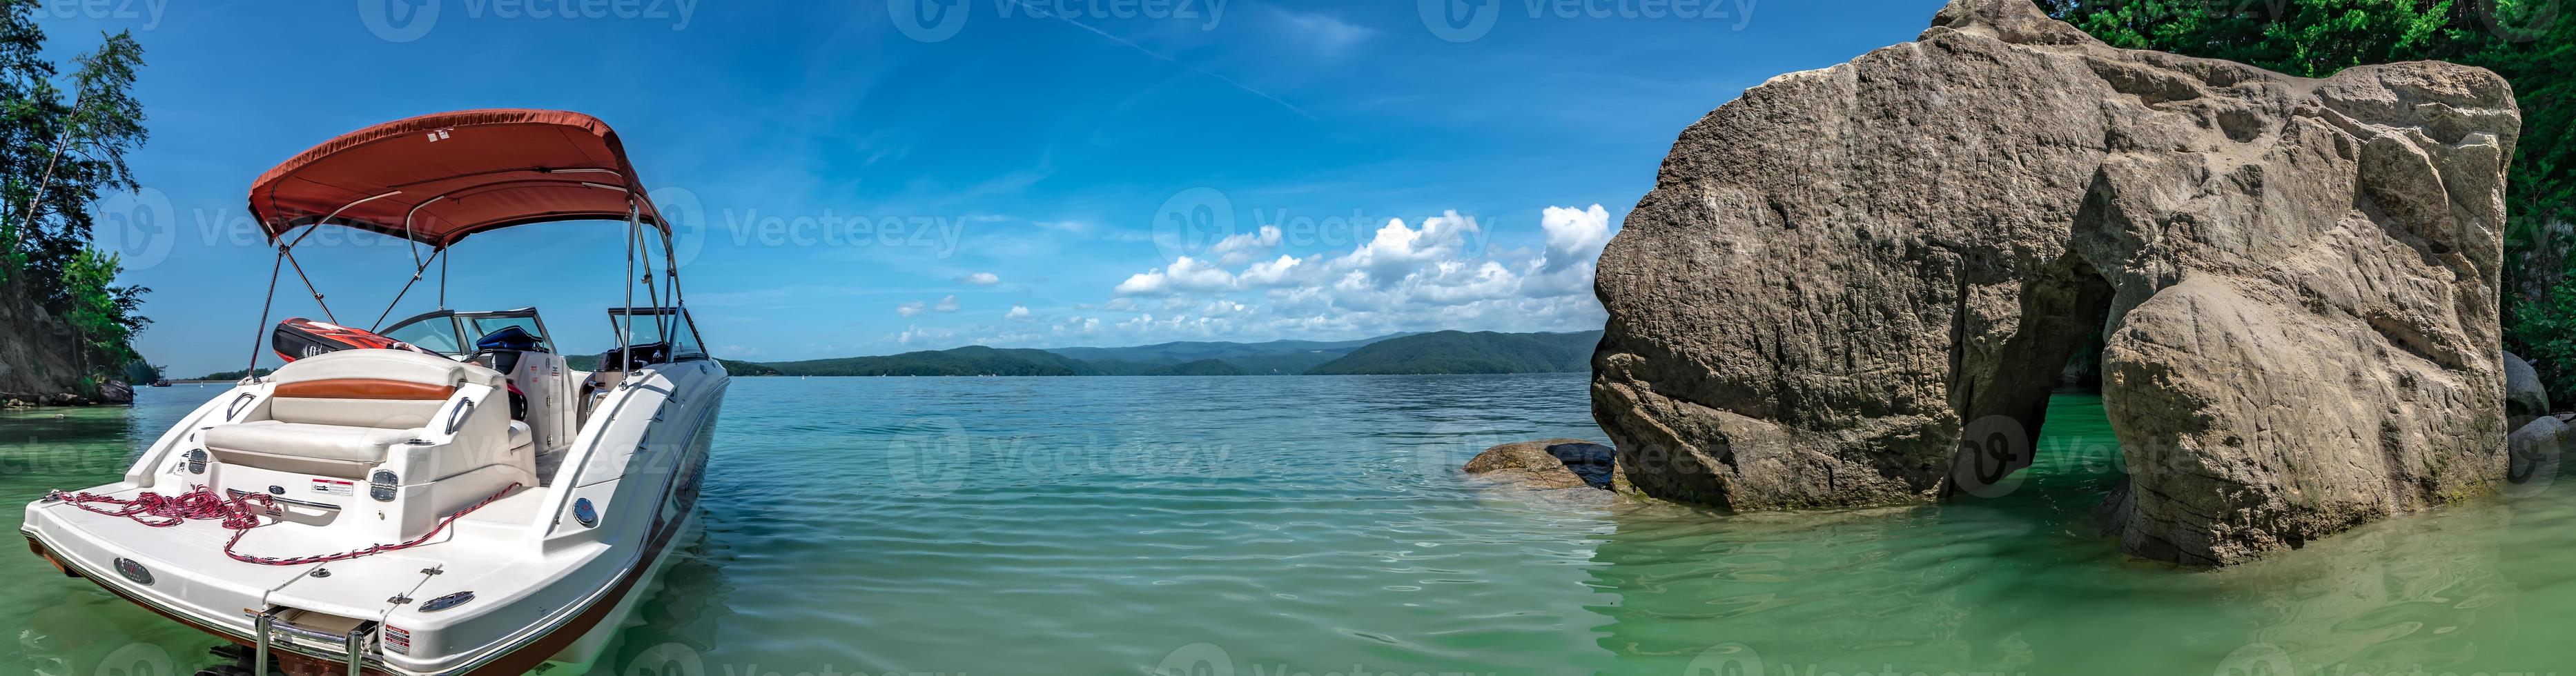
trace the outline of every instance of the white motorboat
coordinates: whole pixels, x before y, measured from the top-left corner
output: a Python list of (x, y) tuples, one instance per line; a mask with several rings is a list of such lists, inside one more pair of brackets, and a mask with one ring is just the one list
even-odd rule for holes
[[(120, 482), (49, 495), (26, 506), (23, 532), (35, 554), (136, 604), (244, 647), (243, 664), (214, 667), (213, 673), (440, 675), (521, 674), (554, 662), (582, 663), (597, 657), (689, 527), (728, 375), (704, 350), (680, 292), (670, 234), (609, 127), (590, 116), (559, 111), (481, 110), (423, 116), (370, 127), (326, 142), (271, 170), (253, 185), (250, 208), (278, 248), (269, 301), (284, 270), (313, 285), (294, 258), (296, 244), (318, 229), (345, 226), (415, 242), (413, 283), (439, 264), (439, 310), (403, 320), (379, 333), (329, 321), (292, 320), (274, 329), (280, 368), (245, 380), (187, 415), (141, 454)], [(626, 228), (626, 303), (608, 312), (617, 343), (591, 372), (578, 369), (558, 350), (535, 308), (475, 313), (444, 310), (449, 246), (476, 234), (510, 226), (573, 220), (614, 221)]]

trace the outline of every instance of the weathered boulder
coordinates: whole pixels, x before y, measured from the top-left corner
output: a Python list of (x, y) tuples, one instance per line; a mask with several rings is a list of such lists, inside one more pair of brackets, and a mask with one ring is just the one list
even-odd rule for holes
[(2535, 368), (2519, 357), (2508, 352), (2502, 355), (2502, 364), (2505, 374), (2507, 415), (2514, 421), (2526, 421), (2534, 417), (2552, 413), (2545, 389)]
[(1468, 462), (1463, 469), (1467, 474), (1533, 489), (1610, 488), (1616, 450), (1611, 447), (1576, 439), (1551, 439), (1501, 444), (1487, 449)]
[(2509, 469), (2507, 474), (2509, 494), (2520, 496), (2535, 495), (2549, 487), (2557, 476), (2568, 446), (2576, 441), (2576, 429), (2556, 415), (2541, 415), (2534, 418), (2508, 435)]
[(1836, 67), (1774, 77), (1687, 128), (1600, 261), (1597, 292), (1610, 314), (1592, 382), (1595, 416), (1617, 445), (1623, 481), (1649, 496), (1743, 510), (1906, 503), (2010, 490), (2003, 477), (2029, 464), (2048, 398), (2065, 365), (2098, 331), (2105, 407), (2123, 444), (2131, 484), (2108, 510), (2129, 553), (2202, 566), (2238, 562), (2395, 513), (2493, 492), (2506, 471), (2498, 309), (2504, 174), (2520, 125), (2508, 84), (2487, 70), (2435, 62), (2356, 67), (2324, 80), (2295, 78), (2235, 63), (2108, 47), (2016, 0), (1954, 0), (1916, 41), (1877, 50)]
[(77, 336), (67, 323), (49, 314), (15, 279), (0, 279), (0, 400), (10, 400), (10, 408), (22, 405), (86, 405), (91, 399), (81, 392), (84, 362), (97, 356), (79, 354)]

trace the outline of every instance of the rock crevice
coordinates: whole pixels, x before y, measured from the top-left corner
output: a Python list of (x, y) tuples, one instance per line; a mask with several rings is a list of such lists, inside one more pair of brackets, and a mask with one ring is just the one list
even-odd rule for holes
[(2232, 564), (2391, 514), (2490, 492), (2505, 473), (2503, 371), (2497, 313), (2505, 168), (2520, 126), (2508, 84), (2486, 70), (2429, 61), (2356, 68), (2322, 80), (2295, 78), (2235, 63), (2108, 47), (2021, 0), (1954, 0), (1919, 38), (1831, 68), (1774, 78), (1688, 127), (1599, 265), (1598, 292), (1611, 317), (1595, 361), (1594, 412), (1619, 449), (1623, 485), (1651, 496), (1741, 510), (1892, 504), (1987, 494), (2027, 464), (2061, 367), (2099, 335), (2102, 390), (2131, 478), (2105, 509), (2128, 552), (2194, 564)]

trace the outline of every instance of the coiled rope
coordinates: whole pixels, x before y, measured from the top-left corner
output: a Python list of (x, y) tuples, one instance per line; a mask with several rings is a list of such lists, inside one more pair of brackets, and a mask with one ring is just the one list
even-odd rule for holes
[[(251, 530), (262, 526), (258, 517), (278, 511), (278, 505), (268, 494), (240, 493), (225, 498), (208, 486), (193, 486), (189, 491), (172, 497), (146, 491), (128, 500), (85, 492), (73, 494), (52, 490), (47, 497), (98, 514), (126, 518), (148, 527), (163, 528), (179, 526), (190, 520), (220, 520), (223, 527), (234, 531), (223, 552), (232, 559), (253, 564), (283, 566), (332, 562), (406, 549), (423, 544), (445, 530), (452, 522), (500, 499), (523, 486), (515, 482), (496, 493), (442, 519), (424, 535), (406, 542), (374, 545), (366, 548), (333, 554), (282, 558), (245, 555), (234, 550), (240, 539)], [(114, 510), (94, 505), (114, 505)]]

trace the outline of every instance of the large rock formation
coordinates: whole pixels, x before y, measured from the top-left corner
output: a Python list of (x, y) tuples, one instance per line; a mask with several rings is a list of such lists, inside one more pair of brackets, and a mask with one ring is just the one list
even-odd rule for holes
[(2299, 79), (2235, 63), (2110, 48), (2020, 0), (1954, 0), (1919, 38), (1824, 70), (1781, 75), (1689, 126), (1600, 262), (1598, 292), (1611, 317), (1594, 363), (1595, 415), (1618, 446), (1624, 482), (1649, 496), (1747, 510), (1902, 503), (2009, 491), (2008, 472), (2028, 464), (2051, 389), (2069, 358), (2100, 331), (2104, 398), (2131, 476), (2107, 510), (2127, 552), (2196, 565), (2235, 563), (2395, 513), (2489, 493), (2506, 472), (2498, 297), (2505, 166), (2520, 120), (2507, 83), (2484, 69), (2429, 62), (2352, 68), (2326, 80)]
[(70, 327), (48, 313), (13, 280), (0, 280), (0, 405), (73, 405), (94, 403), (90, 394), (83, 391), (76, 336)]

